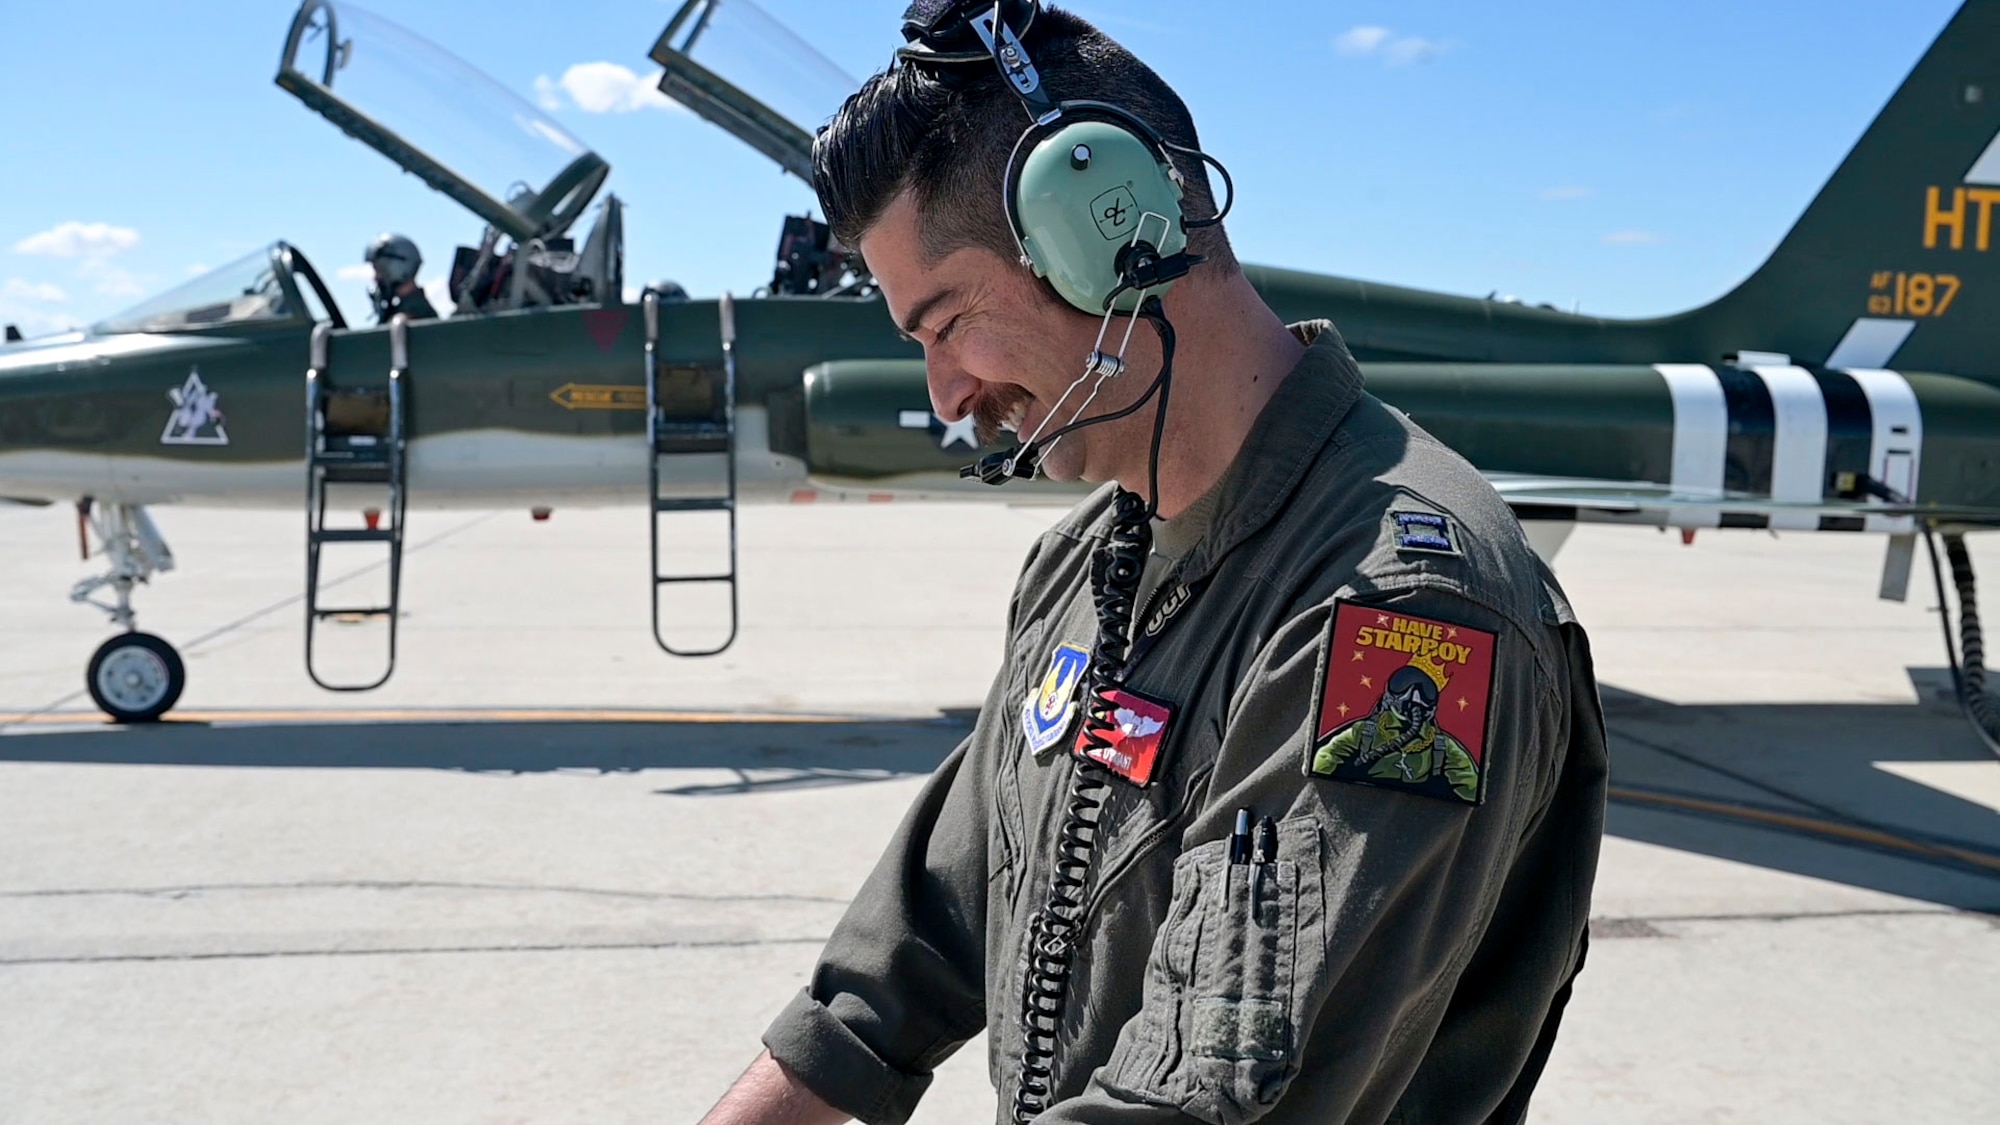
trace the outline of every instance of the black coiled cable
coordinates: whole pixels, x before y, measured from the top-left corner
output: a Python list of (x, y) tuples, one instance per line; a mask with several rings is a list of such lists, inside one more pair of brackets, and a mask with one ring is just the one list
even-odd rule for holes
[[(1975, 575), (1963, 535), (1947, 533), (1943, 538), (1958, 604), (1959, 622), (1959, 651), (1953, 663), (1955, 687), (1968, 718), (1988, 750), (2000, 757), (2000, 706), (1987, 690), (1982, 628), (1977, 608)], [(1939, 592), (1941, 612), (1944, 602), (1941, 588)]]
[[(1013, 1120), (1026, 1125), (1046, 1109), (1055, 1092), (1057, 1047), (1077, 947), (1081, 939), (1089, 876), (1095, 858), (1103, 806), (1111, 783), (1109, 770), (1097, 761), (1074, 753), (1065, 819), (1056, 842), (1049, 886), (1043, 905), (1029, 922), (1028, 961), (1023, 987), (1021, 1068), (1013, 1105)], [(1151, 502), (1121, 487), (1115, 494), (1110, 538), (1092, 555), (1090, 575), (1097, 625), (1081, 723), (1080, 748), (1085, 751), (1107, 750), (1116, 705), (1107, 694), (1124, 686), (1139, 587), (1152, 542), (1151, 520), (1158, 510), (1158, 462), (1171, 383), (1175, 338), (1155, 299), (1139, 311), (1159, 332), (1163, 350), (1162, 370), (1155, 384), (1161, 396), (1150, 447), (1149, 478)]]

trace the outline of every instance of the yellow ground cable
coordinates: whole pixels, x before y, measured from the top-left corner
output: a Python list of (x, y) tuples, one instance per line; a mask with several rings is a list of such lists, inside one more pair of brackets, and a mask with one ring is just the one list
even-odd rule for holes
[(1916, 854), (1947, 857), (1995, 872), (2000, 872), (2000, 855), (1935, 843), (1912, 840), (1876, 829), (1783, 812), (1706, 799), (1658, 793), (1613, 785), (1608, 790), (1610, 799), (1716, 815), (1759, 823)]

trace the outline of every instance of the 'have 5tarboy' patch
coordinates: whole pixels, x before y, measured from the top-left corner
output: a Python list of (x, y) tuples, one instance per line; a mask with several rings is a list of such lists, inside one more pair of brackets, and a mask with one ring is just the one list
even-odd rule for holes
[(1315, 692), (1314, 735), (1305, 766), (1309, 775), (1396, 789), (1476, 805), (1483, 801), (1486, 770), (1486, 742), (1497, 637), (1494, 633), (1448, 622), (1342, 601), (1336, 603)]

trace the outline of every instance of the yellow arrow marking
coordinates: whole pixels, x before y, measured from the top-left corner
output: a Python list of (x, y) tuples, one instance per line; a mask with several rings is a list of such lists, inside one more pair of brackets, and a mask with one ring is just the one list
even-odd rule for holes
[(587, 385), (568, 383), (550, 393), (551, 400), (569, 410), (644, 410), (646, 406), (646, 388), (638, 385)]

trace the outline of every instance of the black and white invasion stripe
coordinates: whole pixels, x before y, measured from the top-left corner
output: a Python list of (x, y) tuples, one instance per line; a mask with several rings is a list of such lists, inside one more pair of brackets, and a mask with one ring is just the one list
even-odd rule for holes
[[(1654, 366), (1667, 385), (1675, 411), (1669, 487), (1676, 495), (1703, 501), (1742, 496), (1811, 505), (1838, 498), (1836, 481), (1843, 473), (1864, 474), (1907, 498), (1916, 496), (1922, 445), (1922, 417), (1913, 389), (1898, 372), (1880, 369), (1827, 369), (1789, 364), (1715, 367), (1691, 364), (1662, 364)], [(1915, 529), (1907, 516), (1825, 516), (1809, 512), (1731, 511), (1726, 501), (1716, 507), (1675, 510), (1666, 519), (1671, 526), (1899, 532)]]

